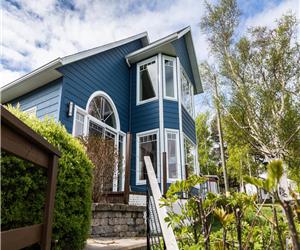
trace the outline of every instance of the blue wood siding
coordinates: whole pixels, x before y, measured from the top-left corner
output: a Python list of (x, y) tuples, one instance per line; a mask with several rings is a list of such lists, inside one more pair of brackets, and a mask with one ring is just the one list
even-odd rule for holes
[(163, 108), (164, 124), (164, 128), (179, 129), (179, 118), (178, 103), (177, 101), (165, 100), (163, 102)]
[(62, 78), (60, 78), (23, 96), (15, 99), (9, 102), (10, 103), (15, 106), (19, 103), (21, 110), (26, 110), (35, 107), (37, 108), (37, 116), (39, 119), (46, 117), (44, 116), (53, 117), (57, 122), (59, 118), (59, 108), (61, 99), (62, 83)]
[(136, 95), (137, 83), (136, 75), (137, 73), (136, 64), (133, 64), (130, 70), (131, 86), (131, 94), (130, 98), (131, 102), (131, 112), (129, 116), (131, 120), (131, 127), (130, 129), (132, 133), (132, 146), (131, 169), (131, 174), (130, 179), (131, 187), (133, 191), (145, 191), (146, 189), (145, 185), (136, 185), (136, 161), (137, 157), (136, 152), (136, 133), (137, 133), (159, 128), (159, 104), (158, 100), (153, 101), (141, 105), (137, 105)]
[(63, 93), (60, 119), (70, 133), (72, 133), (73, 117), (67, 117), (68, 104), (71, 100), (77, 105), (84, 109), (85, 109), (89, 98), (95, 91), (103, 91), (111, 97), (117, 109), (119, 115), (121, 131), (128, 132), (129, 122), (128, 116), (129, 110), (129, 78), (130, 80), (129, 69), (125, 60), (126, 55), (142, 47), (141, 40), (137, 40), (115, 48), (73, 63), (65, 66), (59, 69), (64, 74), (63, 85)]
[(136, 95), (137, 85), (136, 73), (137, 74), (136, 64), (133, 64), (130, 71), (131, 85), (131, 93), (130, 97), (131, 103), (131, 113), (129, 114), (131, 121), (131, 128), (130, 130), (134, 133), (142, 132), (145, 131), (153, 129), (159, 128), (159, 104), (158, 100), (156, 100), (146, 103), (139, 105), (137, 105)]
[(173, 42), (172, 43), (172, 44), (175, 48), (177, 54), (180, 60), (180, 62), (186, 73), (193, 84), (195, 83), (193, 75), (189, 57), (186, 45), (185, 38), (186, 37), (181, 37), (180, 39)]
[(185, 109), (182, 105), (182, 129), (186, 136), (188, 136), (196, 145), (196, 138), (195, 125), (195, 121), (193, 119)]

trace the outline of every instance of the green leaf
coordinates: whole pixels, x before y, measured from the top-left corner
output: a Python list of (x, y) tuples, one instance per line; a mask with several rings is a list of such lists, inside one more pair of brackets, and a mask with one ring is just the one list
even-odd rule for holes
[(281, 160), (274, 160), (270, 162), (267, 167), (268, 176), (267, 179), (269, 179), (277, 184), (279, 183), (281, 176), (282, 178), (283, 172), (283, 164)]

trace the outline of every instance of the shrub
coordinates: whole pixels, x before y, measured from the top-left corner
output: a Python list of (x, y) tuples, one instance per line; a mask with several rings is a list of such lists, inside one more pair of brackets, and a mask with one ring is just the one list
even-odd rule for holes
[[(53, 239), (58, 241), (55, 247), (57, 249), (82, 249), (89, 232), (91, 212), (91, 207), (92, 163), (88, 158), (83, 147), (78, 140), (72, 137), (61, 124), (56, 123), (53, 119), (46, 118), (42, 121), (34, 117), (32, 117), (8, 105), (7, 109), (60, 150), (61, 154), (58, 165), (57, 192), (56, 190), (53, 229)], [(29, 163), (3, 153), (1, 158), (2, 176), (1, 174), (2, 215), (1, 226), (6, 229), (39, 223), (42, 221), (43, 208), (45, 199), (45, 188), (47, 180), (43, 169), (35, 168)]]
[(93, 202), (106, 202), (105, 192), (112, 191), (113, 179), (115, 173), (116, 175), (115, 167), (118, 162), (118, 156), (117, 151), (114, 145), (114, 141), (105, 139), (101, 137), (96, 135), (92, 135), (87, 137), (81, 138), (81, 140), (86, 149), (87, 154), (89, 158), (92, 162), (94, 166), (93, 173), (94, 178), (93, 179), (93, 190), (92, 194)]

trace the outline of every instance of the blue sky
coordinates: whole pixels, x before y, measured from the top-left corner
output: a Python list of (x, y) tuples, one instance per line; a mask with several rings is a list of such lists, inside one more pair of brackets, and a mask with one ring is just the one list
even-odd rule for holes
[[(200, 32), (199, 23), (204, 10), (202, 0), (153, 0), (149, 1), (141, 0), (55, 0), (24, 0), (20, 1), (12, 0), (1, 0), (1, 45), (0, 86), (6, 84), (40, 66), (56, 58), (101, 45), (143, 32), (148, 31), (151, 42), (189, 25), (191, 26), (197, 55), (199, 61), (209, 58), (209, 52), (205, 36)], [(269, 26), (274, 24), (274, 20), (290, 9), (299, 14), (299, 0), (237, 0), (242, 12), (242, 23), (241, 30), (248, 26), (259, 25), (265, 25)], [(202, 102), (201, 97), (197, 97), (196, 104)]]

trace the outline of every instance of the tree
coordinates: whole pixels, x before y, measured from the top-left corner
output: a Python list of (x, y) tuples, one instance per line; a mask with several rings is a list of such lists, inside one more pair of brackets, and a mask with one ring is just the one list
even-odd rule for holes
[(241, 131), (253, 149), (257, 150), (268, 162), (272, 159), (288, 159), (291, 152), (300, 151), (290, 148), (299, 141), (300, 123), (300, 100), (299, 96), (300, 86), (299, 82), (300, 72), (300, 55), (299, 50), (300, 46), (296, 39), (297, 24), (295, 16), (288, 14), (279, 19), (275, 28), (260, 27), (252, 28), (242, 37), (236, 39), (235, 32), (239, 22), (239, 10), (235, 0), (221, 0), (219, 4), (214, 5), (207, 3), (206, 7), (207, 13), (202, 20), (201, 27), (206, 32), (210, 46), (216, 62), (217, 67), (213, 68), (207, 64), (207, 80), (214, 81), (217, 74), (217, 84), (225, 83), (230, 97), (226, 99), (220, 99), (220, 104), (225, 114), (234, 122), (236, 131)]
[(214, 143), (210, 130), (210, 123), (209, 119), (210, 115), (207, 111), (207, 113), (204, 113), (197, 116), (195, 121), (196, 123), (197, 145), (198, 145), (199, 164), (201, 171), (201, 173), (206, 174), (216, 174), (218, 173), (218, 169), (217, 162), (218, 160), (213, 150), (213, 143)]
[(210, 90), (212, 90), (213, 102), (216, 113), (216, 122), (218, 134), (218, 140), (220, 148), (220, 155), (223, 172), (225, 191), (227, 195), (229, 193), (229, 189), (226, 164), (225, 157), (224, 141), (221, 116), (220, 97), (218, 87), (218, 81), (217, 76), (213, 71), (211, 67), (206, 63), (204, 63), (200, 65), (200, 70), (203, 71), (203, 79), (207, 86), (209, 86)]

